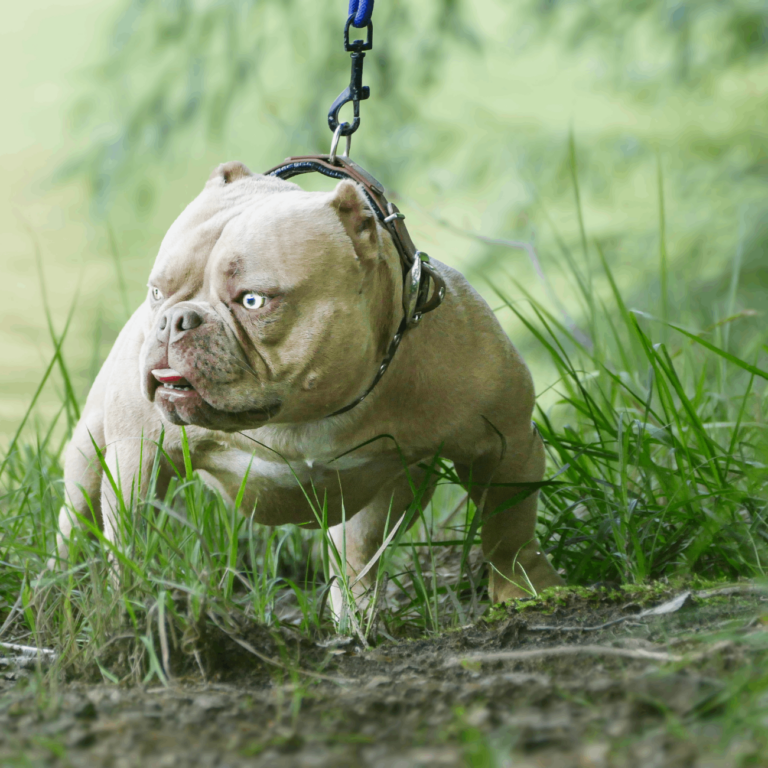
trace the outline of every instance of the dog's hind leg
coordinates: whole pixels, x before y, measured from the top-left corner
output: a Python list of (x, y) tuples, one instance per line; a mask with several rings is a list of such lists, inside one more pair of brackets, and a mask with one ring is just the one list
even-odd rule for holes
[[(512, 439), (508, 439), (503, 453), (478, 457), (471, 466), (456, 464), (456, 469), (463, 483), (469, 488), (471, 497), (482, 514), (481, 540), (484, 555), (490, 565), (489, 591), (493, 603), (530, 595), (548, 587), (561, 585), (563, 581), (550, 564), (535, 535), (538, 499), (538, 490), (514, 485), (518, 483), (538, 483), (544, 478), (545, 456), (543, 444), (537, 430), (528, 421)], [(512, 500), (527, 493), (525, 497), (512, 504)]]
[[(385, 538), (414, 500), (411, 482), (417, 490), (423, 485), (426, 474), (424, 470), (412, 466), (409, 470), (411, 483), (404, 474), (382, 488), (368, 505), (344, 523), (331, 527), (330, 534), (340, 558), (343, 552), (346, 556), (346, 578), (348, 584), (353, 582), (375, 555)], [(378, 562), (351, 589), (352, 596), (359, 605), (366, 592), (376, 581)], [(334, 561), (333, 568), (337, 577), (332, 587), (331, 596), (333, 610), (337, 618), (341, 615), (344, 599), (338, 565)], [(428, 504), (434, 491), (435, 479), (429, 480), (419, 498), (419, 503), (422, 509)], [(416, 521), (418, 515), (414, 515), (411, 524)]]

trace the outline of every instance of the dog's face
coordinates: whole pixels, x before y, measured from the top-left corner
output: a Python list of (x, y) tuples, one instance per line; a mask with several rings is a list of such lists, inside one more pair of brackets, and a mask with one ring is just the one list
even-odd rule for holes
[(164, 239), (149, 281), (149, 317), (140, 358), (143, 392), (169, 422), (230, 431), (257, 427), (267, 421), (296, 422), (316, 420), (347, 404), (367, 387), (386, 348), (397, 310), (396, 254), (356, 184), (343, 180), (332, 193), (308, 193), (293, 184), (251, 175), (243, 165), (230, 163), (215, 170), (202, 192), (172, 226)]

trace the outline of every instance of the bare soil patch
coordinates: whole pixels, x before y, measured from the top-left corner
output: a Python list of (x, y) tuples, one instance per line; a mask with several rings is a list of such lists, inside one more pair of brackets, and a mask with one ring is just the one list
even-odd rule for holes
[(716, 593), (694, 592), (673, 612), (662, 615), (640, 615), (681, 593), (659, 586), (635, 591), (614, 589), (570, 590), (495, 610), (476, 624), (431, 636), (382, 642), (366, 650), (355, 639), (326, 637), (310, 641), (287, 629), (275, 636), (259, 629), (241, 639), (281, 667), (225, 643), (209, 658), (206, 677), (188, 672), (165, 685), (123, 686), (72, 680), (53, 689), (34, 671), (0, 669), (0, 766), (105, 766), (153, 768), (177, 766), (387, 766), (538, 766), (555, 768), (612, 766), (653, 767), (768, 765), (759, 745), (746, 731), (730, 733), (727, 715), (736, 691), (732, 681), (763, 661), (768, 643), (765, 620), (768, 604), (762, 593), (747, 587)]

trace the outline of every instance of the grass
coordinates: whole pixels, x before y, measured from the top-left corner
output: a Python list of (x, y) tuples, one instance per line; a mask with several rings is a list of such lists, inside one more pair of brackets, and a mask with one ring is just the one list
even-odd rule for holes
[[(531, 302), (532, 321), (513, 302), (504, 302), (548, 350), (557, 369), (562, 396), (556, 408), (539, 414), (539, 425), (555, 470), (554, 483), (543, 489), (545, 540), (554, 547), (554, 557), (576, 583), (592, 580), (642, 581), (674, 573), (699, 572), (716, 578), (764, 574), (766, 541), (763, 400), (755, 381), (768, 379), (768, 373), (734, 356), (700, 336), (626, 308), (604, 257), (601, 261), (610, 283), (619, 320), (592, 324), (591, 349), (577, 340), (555, 316)], [(709, 388), (721, 372), (720, 360), (730, 363), (716, 390)], [(570, 412), (571, 424), (554, 418), (564, 405)], [(670, 343), (654, 341), (660, 331), (669, 333)]]
[[(350, 599), (335, 626), (328, 603), (333, 561), (343, 559), (330, 542), (322, 502), (308, 497), (321, 529), (258, 527), (239, 497), (233, 510), (193, 474), (188, 450), (165, 496), (121, 500), (123, 507), (119, 547), (110, 546), (96, 529), (73, 536), (71, 564), (65, 571), (45, 570), (55, 546), (56, 518), (63, 499), (61, 458), (64, 445), (56, 421), (79, 413), (62, 350), (69, 322), (60, 336), (49, 326), (55, 353), (2, 463), (0, 509), (0, 639), (57, 649), (60, 657), (47, 677), (52, 683), (63, 675), (85, 675), (113, 682), (161, 682), (191, 671), (208, 675), (221, 663), (222, 646), (255, 656), (268, 673), (296, 680), (297, 687), (324, 674), (321, 663), (295, 665), (290, 638), (323, 638), (338, 632), (358, 637), (361, 643), (434, 633), (475, 620), (486, 606), (485, 578), (474, 548), (480, 524), (451, 465), (436, 456), (430, 467), (441, 476), (437, 492), (423, 516), (417, 499), (405, 515), (421, 517), (409, 532), (393, 526), (368, 606), (357, 610)], [(699, 575), (710, 580), (764, 577), (768, 566), (767, 453), (765, 411), (767, 370), (758, 363), (767, 339), (761, 330), (735, 348), (729, 330), (741, 317), (735, 306), (740, 264), (734, 263), (729, 302), (721, 321), (706, 329), (688, 329), (665, 299), (655, 315), (627, 307), (600, 243), (591, 241), (583, 227), (579, 257), (562, 245), (562, 261), (583, 306), (580, 331), (517, 284), (512, 295), (497, 288), (501, 312), (513, 312), (548, 354), (555, 377), (548, 385), (550, 406), (535, 415), (551, 461), (540, 504), (540, 541), (571, 584), (606, 582), (643, 584), (655, 579)], [(724, 738), (763, 717), (765, 678), (735, 677), (730, 696), (722, 701)], [(30, 436), (37, 397), (59, 371), (61, 411), (52, 424)], [(477, 742), (471, 725), (461, 726), (460, 732), (477, 764), (494, 764), (494, 744)], [(659, 261), (665, 287), (664, 203), (660, 203)], [(574, 191), (579, 204), (575, 151), (572, 145)], [(602, 294), (593, 287), (601, 280), (608, 286)], [(109, 577), (117, 567), (120, 585)], [(300, 708), (302, 695), (288, 707)]]

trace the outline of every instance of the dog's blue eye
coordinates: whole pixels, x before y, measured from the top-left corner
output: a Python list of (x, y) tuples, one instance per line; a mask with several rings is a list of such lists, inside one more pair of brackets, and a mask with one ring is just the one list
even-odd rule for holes
[(266, 297), (252, 292), (244, 294), (241, 300), (242, 305), (247, 309), (258, 309), (264, 306), (266, 302)]
[(162, 300), (164, 298), (162, 292), (156, 287), (152, 287), (151, 289), (151, 293), (153, 300), (158, 301)]

